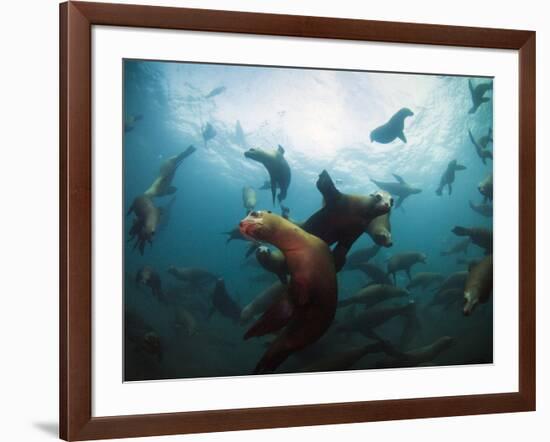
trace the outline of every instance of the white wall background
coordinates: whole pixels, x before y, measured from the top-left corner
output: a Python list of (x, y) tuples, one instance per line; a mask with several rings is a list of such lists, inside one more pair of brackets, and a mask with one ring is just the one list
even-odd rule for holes
[[(51, 441), (57, 437), (58, 339), (58, 67), (58, 8), (55, 0), (28, 0), (24, 2), (6, 2), (1, 6), (0, 51), (2, 62), (0, 69), (0, 187), (3, 191), (0, 200), (0, 330), (0, 402), (2, 409), (1, 440)], [(157, 438), (147, 440), (220, 441), (267, 441), (304, 439), (357, 441), (372, 440), (399, 440), (447, 441), (480, 440), (516, 441), (528, 437), (534, 442), (547, 440), (550, 415), (549, 381), (550, 351), (546, 339), (550, 334), (550, 321), (545, 320), (550, 307), (548, 296), (549, 283), (544, 274), (550, 255), (543, 247), (548, 245), (548, 233), (542, 229), (550, 224), (548, 201), (542, 190), (550, 187), (550, 177), (542, 170), (549, 160), (550, 138), (545, 131), (550, 114), (544, 101), (549, 98), (550, 58), (550, 32), (545, 2), (526, 0), (519, 2), (486, 2), (471, 0), (450, 3), (432, 0), (397, 0), (382, 2), (293, 0), (184, 0), (160, 1), (148, 0), (150, 4), (358, 18), (478, 26), (529, 29), (537, 31), (538, 123), (538, 236), (538, 350), (538, 411), (534, 413), (404, 421)]]

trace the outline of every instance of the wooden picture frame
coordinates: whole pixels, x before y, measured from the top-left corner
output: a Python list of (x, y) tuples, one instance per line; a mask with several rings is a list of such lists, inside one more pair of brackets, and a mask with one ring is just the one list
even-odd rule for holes
[[(60, 435), (65, 440), (99, 439), (344, 423), (447, 416), (527, 411), (535, 410), (535, 246), (536, 242), (535, 221), (536, 204), (535, 171), (535, 32), (524, 31), (313, 17), (95, 3), (68, 2), (60, 5)], [(91, 30), (93, 25), (121, 26), (333, 39), (505, 49), (519, 51), (519, 180), (520, 184), (519, 255), (519, 391), (507, 393), (275, 407), (107, 417), (92, 417), (92, 294), (91, 249), (92, 245), (91, 94)]]

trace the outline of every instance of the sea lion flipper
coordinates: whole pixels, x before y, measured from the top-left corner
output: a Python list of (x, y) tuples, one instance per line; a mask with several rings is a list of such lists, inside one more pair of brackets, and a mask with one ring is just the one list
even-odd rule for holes
[(329, 207), (336, 201), (341, 194), (335, 186), (330, 176), (326, 170), (323, 170), (319, 176), (316, 185), (318, 189), (323, 196), (325, 201), (326, 206)]
[(403, 131), (401, 131), (401, 132), (397, 134), (397, 137), (403, 141), (405, 143), (407, 143), (407, 140)]
[(401, 184), (405, 185), (406, 183), (404, 179), (400, 176), (396, 174), (392, 173), (392, 174), (397, 181)]
[(294, 311), (294, 307), (287, 293), (268, 308), (264, 313), (249, 329), (242, 339), (246, 340), (253, 337), (263, 336), (267, 334), (277, 332), (287, 324), (291, 318)]
[(270, 172), (270, 179), (272, 198), (272, 202), (274, 206), (275, 204), (275, 200), (277, 188), (277, 184)]
[(285, 151), (283, 147), (279, 144), (278, 147), (277, 152), (282, 155), (284, 155)]

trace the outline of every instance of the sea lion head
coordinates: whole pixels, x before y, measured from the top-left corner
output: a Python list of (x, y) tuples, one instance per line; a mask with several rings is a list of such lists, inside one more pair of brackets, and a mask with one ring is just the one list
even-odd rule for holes
[(245, 152), (244, 155), (247, 158), (257, 161), (261, 162), (264, 158), (266, 154), (266, 153), (263, 149), (259, 148), (251, 148)]
[(465, 316), (469, 316), (473, 311), (479, 302), (479, 298), (471, 291), (469, 290), (464, 292), (464, 302), (463, 313)]
[(251, 211), (239, 224), (239, 229), (242, 235), (248, 239), (253, 241), (264, 240), (271, 238), (274, 231), (277, 219), (284, 219), (274, 214), (270, 211)]
[(261, 263), (265, 262), (271, 255), (271, 251), (268, 247), (264, 246), (261, 246), (256, 249), (256, 256), (257, 260)]
[(405, 107), (405, 108), (400, 109), (399, 113), (403, 118), (411, 116), (415, 115), (414, 114), (410, 109)]
[(389, 212), (394, 203), (394, 199), (388, 191), (379, 190), (369, 195), (374, 199), (374, 207), (368, 207), (368, 217), (371, 219), (375, 216), (383, 215)]

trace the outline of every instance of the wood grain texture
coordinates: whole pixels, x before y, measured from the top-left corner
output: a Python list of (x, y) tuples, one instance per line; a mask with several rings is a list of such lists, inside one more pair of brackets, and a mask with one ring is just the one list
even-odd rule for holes
[[(523, 31), (312, 17), (111, 4), (70, 2), (60, 5), (60, 437), (66, 440), (82, 440), (330, 424), (535, 410), (535, 342), (535, 248), (536, 240), (535, 223), (536, 201), (535, 172), (536, 163), (535, 152), (535, 32)], [(346, 403), (123, 416), (92, 418), (91, 335), (91, 245), (92, 186), (91, 178), (91, 29), (93, 24), (284, 36), (509, 49), (519, 51), (519, 132), (520, 212), (519, 355), (519, 392), (495, 394)]]

